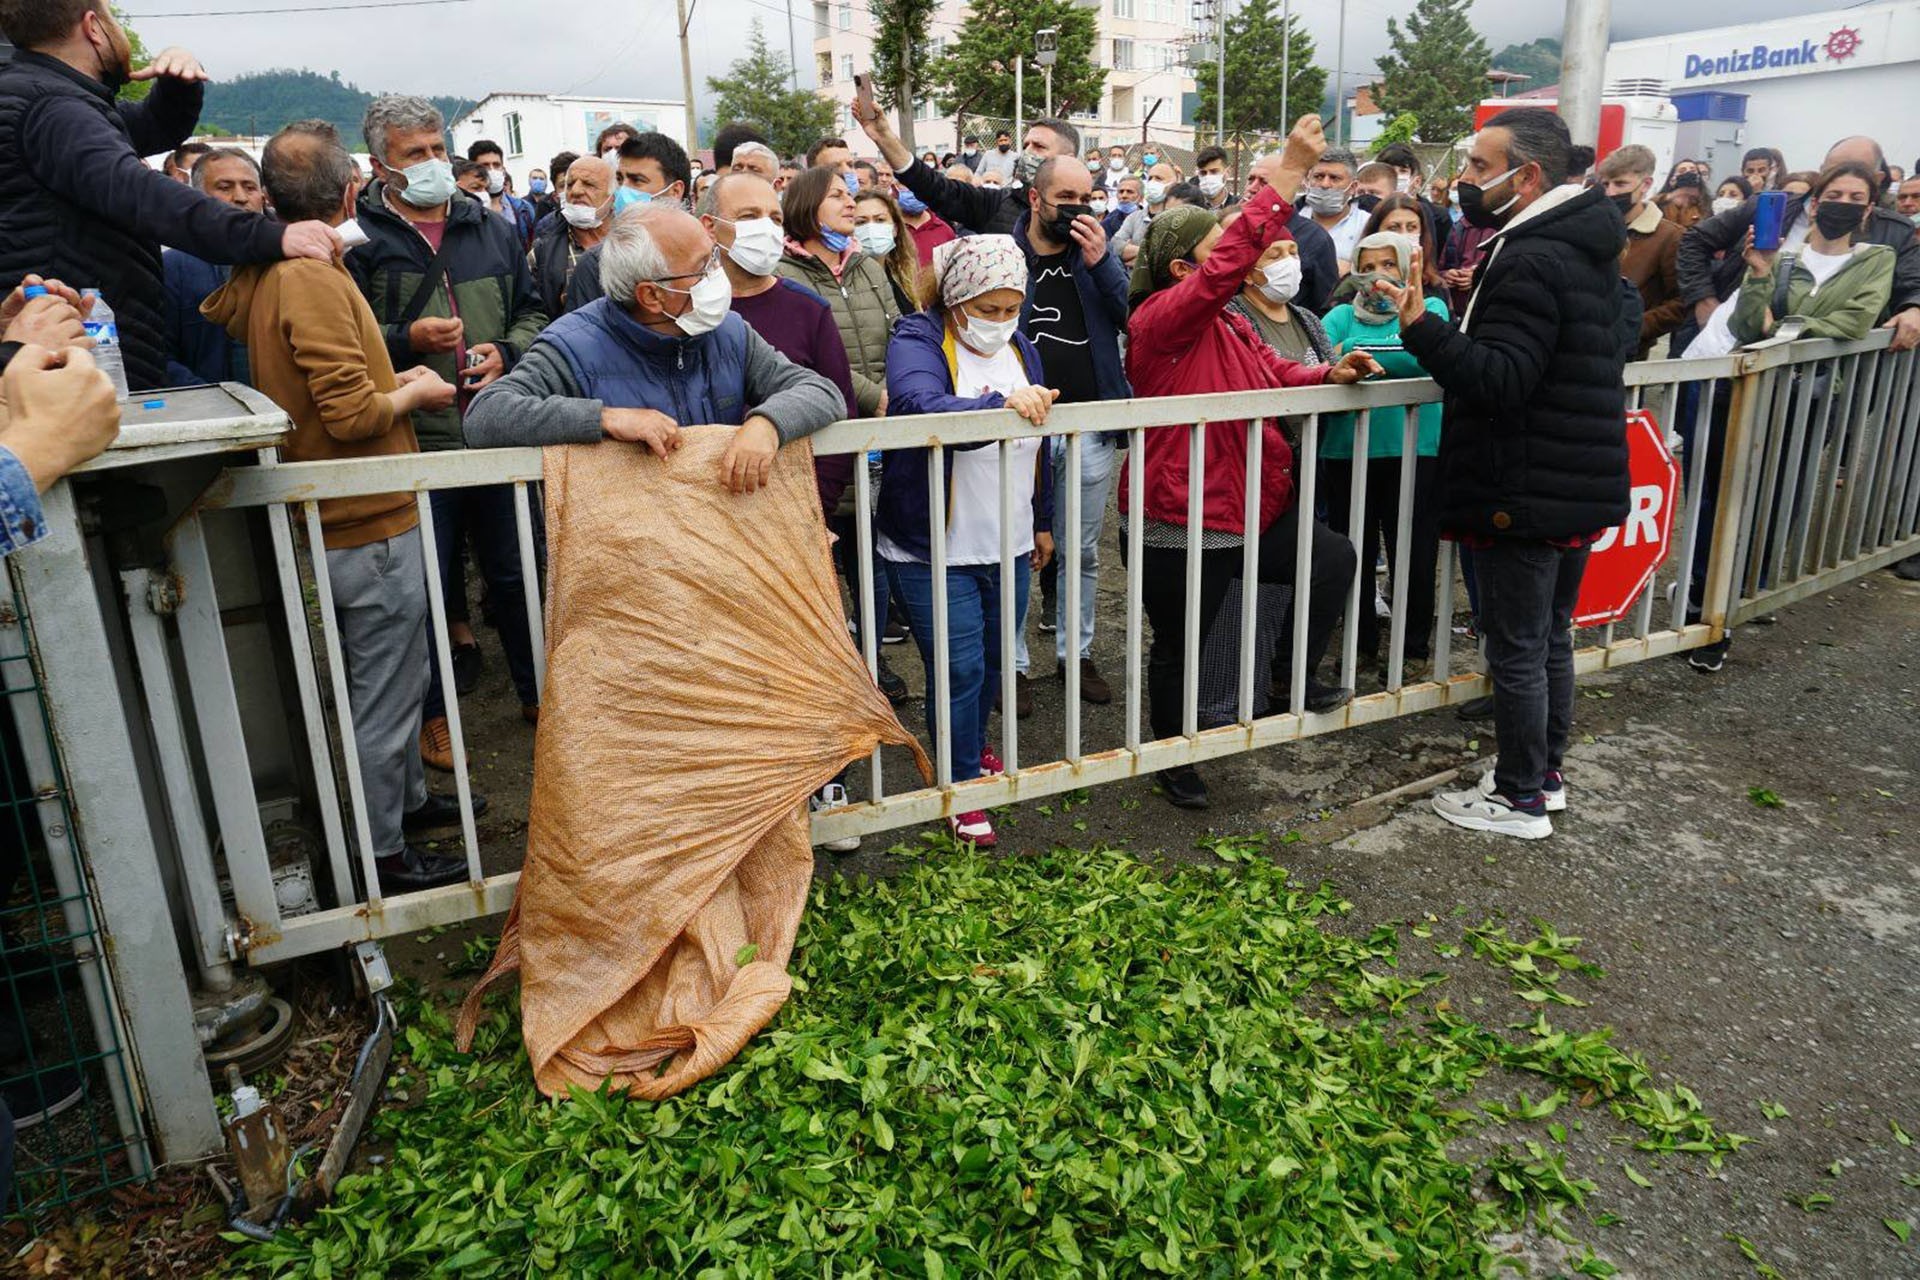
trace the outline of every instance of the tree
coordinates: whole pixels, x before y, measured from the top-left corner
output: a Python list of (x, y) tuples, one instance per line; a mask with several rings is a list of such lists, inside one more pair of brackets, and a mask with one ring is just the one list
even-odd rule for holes
[(1034, 33), (1049, 26), (1058, 32), (1057, 59), (1053, 69), (1053, 105), (1056, 116), (1098, 104), (1107, 72), (1093, 58), (1097, 37), (1097, 11), (1072, 0), (975, 0), (959, 33), (944, 55), (928, 69), (927, 82), (938, 94), (945, 111), (964, 103), (968, 112), (1010, 120), (1014, 114), (1014, 66), (1016, 59), (1026, 58), (1024, 110), (1029, 119), (1041, 114), (1044, 98), (1042, 70), (1032, 62)]
[(1387, 25), (1391, 51), (1377, 60), (1382, 78), (1376, 100), (1389, 117), (1413, 112), (1420, 121), (1422, 142), (1449, 143), (1472, 130), (1474, 105), (1485, 94), (1485, 76), (1492, 52), (1467, 18), (1471, 0), (1418, 0), (1403, 30), (1396, 19), (1389, 18)]
[[(112, 15), (125, 33), (131, 49), (131, 66), (137, 70), (149, 63), (152, 59), (141, 38), (132, 26), (130, 17), (116, 5), (111, 7)], [(133, 81), (123, 87), (118, 96), (120, 101), (127, 102), (143, 100), (152, 89), (152, 81)]]
[(898, 134), (911, 151), (914, 146), (913, 122), (915, 101), (927, 96), (924, 69), (931, 57), (929, 30), (931, 17), (938, 8), (938, 0), (868, 0), (877, 30), (873, 45), (871, 73), (878, 105), (898, 109)]
[(790, 89), (791, 67), (786, 57), (769, 48), (759, 19), (752, 21), (746, 54), (732, 63), (726, 76), (707, 78), (712, 114), (716, 122), (738, 121), (754, 125), (768, 136), (775, 151), (782, 156), (802, 154), (814, 141), (833, 132), (836, 116), (834, 103), (810, 91)]
[(1490, 64), (1493, 68), (1530, 76), (1526, 89), (1539, 89), (1557, 84), (1561, 76), (1562, 52), (1560, 41), (1552, 38), (1541, 38), (1526, 44), (1509, 45), (1494, 56)]
[[(1326, 91), (1328, 73), (1313, 63), (1316, 50), (1313, 39), (1298, 16), (1292, 16), (1290, 41), (1272, 0), (1250, 0), (1226, 21), (1226, 128), (1230, 133), (1253, 129), (1285, 133), (1298, 117), (1318, 110)], [(1209, 61), (1194, 68), (1199, 101), (1194, 119), (1207, 130), (1218, 117), (1215, 96), (1218, 80), (1217, 65)], [(1283, 81), (1283, 64), (1291, 69)]]

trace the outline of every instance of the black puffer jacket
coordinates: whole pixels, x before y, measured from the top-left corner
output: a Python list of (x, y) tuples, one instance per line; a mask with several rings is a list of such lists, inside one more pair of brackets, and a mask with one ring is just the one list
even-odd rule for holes
[(1627, 346), (1619, 259), (1627, 238), (1622, 217), (1598, 188), (1576, 193), (1564, 187), (1551, 192), (1492, 241), (1478, 271), (1461, 329), (1430, 315), (1404, 330), (1404, 344), (1447, 394), (1439, 461), (1442, 528), (1451, 534), (1540, 539), (1592, 535), (1619, 522), (1627, 514), (1629, 489), (1622, 375)]
[(279, 260), (284, 225), (209, 197), (148, 167), (140, 156), (170, 150), (191, 133), (199, 114), (203, 85), (161, 77), (145, 102), (119, 105), (105, 85), (46, 55), (22, 50), (0, 70), (0, 288), (10, 289), (28, 272), (57, 278), (77, 288), (97, 287), (116, 314), (129, 384), (137, 390), (166, 384), (161, 245), (171, 245), (215, 264)]

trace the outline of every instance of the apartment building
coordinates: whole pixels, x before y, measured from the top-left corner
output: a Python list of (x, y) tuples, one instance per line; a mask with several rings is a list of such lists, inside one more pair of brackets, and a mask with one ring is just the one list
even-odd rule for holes
[[(1171, 146), (1191, 147), (1194, 79), (1182, 62), (1191, 25), (1188, 0), (1094, 0), (1100, 7), (1095, 57), (1109, 71), (1098, 104), (1073, 104), (1069, 116), (1081, 132), (1084, 146), (1139, 145), (1144, 139)], [(873, 149), (851, 117), (855, 74), (869, 70), (876, 23), (863, 0), (815, 0), (813, 64), (818, 93), (837, 104), (840, 124), (857, 152), (870, 155)], [(939, 115), (932, 101), (920, 101), (915, 112), (915, 149), (944, 153), (958, 149), (954, 118)], [(937, 57), (959, 34), (969, 9), (964, 0), (944, 0), (931, 19), (932, 55)], [(1029, 119), (1042, 113), (1045, 94), (1043, 73), (1030, 65), (1025, 78), (1025, 103)], [(992, 123), (977, 129), (990, 147)]]

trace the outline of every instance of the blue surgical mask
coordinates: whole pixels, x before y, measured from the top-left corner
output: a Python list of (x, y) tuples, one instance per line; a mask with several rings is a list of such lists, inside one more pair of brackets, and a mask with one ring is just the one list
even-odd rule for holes
[(548, 182), (544, 179), (531, 179), (529, 185), (530, 194), (538, 195), (545, 194), (549, 188)]
[(822, 243), (831, 251), (836, 254), (843, 253), (851, 242), (851, 235), (822, 227), (819, 231), (819, 237)]
[(911, 191), (903, 187), (898, 192), (898, 203), (902, 211), (911, 216), (917, 216), (927, 210), (927, 205), (916, 195)]
[(1156, 153), (1145, 153), (1142, 157), (1143, 167), (1150, 168), (1159, 161)]
[(842, 174), (842, 179), (851, 194), (857, 196), (860, 189), (860, 182), (858, 172), (850, 170)]
[(452, 167), (448, 159), (430, 158), (413, 165), (389, 170), (404, 179), (405, 187), (396, 193), (402, 200), (416, 208), (427, 209), (447, 203), (455, 189)]
[(1123, 215), (1129, 216), (1138, 210), (1140, 206), (1137, 202), (1131, 201), (1121, 201), (1115, 207), (1116, 211)]
[(614, 197), (613, 209), (616, 216), (630, 208), (651, 203), (654, 198), (652, 193), (621, 185)]

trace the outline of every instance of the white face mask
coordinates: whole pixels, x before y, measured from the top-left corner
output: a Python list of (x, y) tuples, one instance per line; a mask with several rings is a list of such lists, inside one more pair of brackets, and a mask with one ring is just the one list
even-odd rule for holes
[(784, 246), (782, 229), (772, 219), (763, 217), (732, 222), (734, 240), (727, 250), (728, 256), (750, 276), (761, 277), (772, 274), (782, 255)]
[(1298, 257), (1281, 258), (1261, 269), (1265, 278), (1259, 286), (1260, 292), (1269, 300), (1275, 303), (1289, 303), (1297, 296), (1302, 282), (1302, 263)]
[(1742, 202), (1738, 197), (1727, 196), (1714, 198), (1711, 203), (1712, 212), (1716, 215), (1726, 212), (1738, 207)]
[(1397, 193), (1408, 193), (1414, 189), (1414, 180), (1411, 175), (1402, 173), (1396, 177), (1395, 189)]
[(608, 165), (617, 169), (617, 162), (619, 158), (619, 149), (616, 145), (615, 147), (610, 147), (602, 151), (601, 157)]
[(855, 226), (854, 235), (862, 251), (873, 257), (884, 258), (894, 250), (897, 240), (896, 234), (891, 224), (877, 223), (868, 223)]
[(1164, 202), (1166, 195), (1166, 185), (1163, 181), (1156, 179), (1148, 179), (1144, 185), (1144, 193), (1146, 202), (1150, 205), (1158, 205)]
[(561, 207), (562, 217), (571, 227), (584, 230), (598, 226), (604, 221), (607, 207), (566, 201)]
[(1210, 198), (1217, 196), (1224, 190), (1226, 184), (1224, 174), (1218, 173), (1204, 173), (1198, 176), (1198, 185), (1201, 191)]
[(731, 310), (732, 285), (723, 271), (717, 267), (698, 282), (688, 293), (692, 304), (687, 311), (673, 318), (676, 325), (689, 337), (698, 336), (718, 328)]
[(504, 189), (506, 176), (504, 170), (495, 170), (489, 169), (487, 175), (487, 189), (490, 195), (500, 195)]
[(1105, 214), (1108, 209), (1108, 201), (1103, 197), (1094, 197), (1090, 202), (1090, 207), (1094, 216), (1099, 217)]
[(1122, 157), (1109, 159), (1107, 166), (1110, 172), (1117, 173), (1124, 173), (1127, 167), (1125, 159)]
[(1017, 317), (1001, 321), (987, 321), (963, 312), (965, 326), (960, 335), (967, 346), (981, 355), (989, 357), (996, 355), (1008, 345), (1017, 327)]

